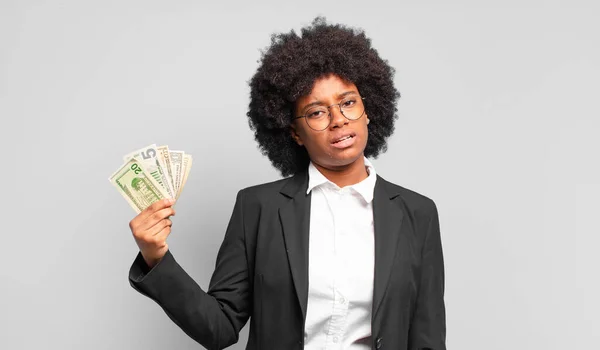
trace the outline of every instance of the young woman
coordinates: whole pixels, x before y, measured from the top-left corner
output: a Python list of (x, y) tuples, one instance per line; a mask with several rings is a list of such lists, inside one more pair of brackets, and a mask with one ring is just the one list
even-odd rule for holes
[(251, 99), (247, 116), (261, 150), (285, 178), (239, 191), (208, 289), (204, 290), (178, 265), (165, 240), (171, 231), (172, 202), (166, 200), (155, 203), (130, 221), (130, 227), (140, 250), (130, 270), (129, 280), (134, 289), (157, 302), (177, 325), (191, 337), (208, 349), (222, 349), (237, 342), (239, 332), (250, 318), (250, 330), (247, 349), (368, 349), (445, 350), (444, 266), (437, 208), (432, 199), (384, 180), (366, 157), (375, 157), (386, 149), (386, 139), (393, 133), (399, 95), (393, 84), (394, 70), (379, 55), (363, 32), (318, 18), (298, 36), (293, 32), (275, 36), (251, 82)]

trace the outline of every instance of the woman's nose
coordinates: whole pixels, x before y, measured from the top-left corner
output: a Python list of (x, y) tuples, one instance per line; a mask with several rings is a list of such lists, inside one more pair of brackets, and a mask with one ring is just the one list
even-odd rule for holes
[(338, 127), (348, 123), (348, 119), (344, 116), (339, 105), (334, 105), (329, 108), (329, 110), (331, 121), (331, 127), (336, 126)]

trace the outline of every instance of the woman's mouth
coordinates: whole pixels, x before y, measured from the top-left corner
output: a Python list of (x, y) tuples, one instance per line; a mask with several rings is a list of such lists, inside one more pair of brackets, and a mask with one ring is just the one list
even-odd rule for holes
[(348, 135), (343, 137), (342, 137), (332, 142), (331, 145), (335, 148), (341, 149), (346, 148), (354, 144), (355, 140), (355, 136), (353, 135)]

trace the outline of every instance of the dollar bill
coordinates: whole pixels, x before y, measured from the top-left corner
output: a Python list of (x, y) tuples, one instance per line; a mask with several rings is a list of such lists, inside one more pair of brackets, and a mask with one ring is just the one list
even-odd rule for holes
[(192, 157), (189, 153), (184, 155), (183, 164), (183, 169), (182, 183), (177, 193), (177, 197), (176, 198), (178, 199), (183, 190), (184, 187), (190, 172), (192, 165)]
[(175, 184), (173, 181), (174, 177), (173, 176), (173, 172), (171, 158), (169, 149), (167, 145), (161, 145), (156, 148), (159, 154), (159, 157), (166, 170), (168, 180), (170, 181), (170, 185), (173, 190), (173, 194), (177, 192), (177, 187), (176, 189)]
[(168, 179), (168, 175), (163, 167), (157, 148), (155, 144), (152, 144), (123, 156), (123, 160), (126, 161), (133, 157), (143, 163), (143, 167), (149, 172), (156, 181), (160, 185), (165, 189), (170, 198), (175, 198), (175, 191), (172, 187), (170, 179)]
[(181, 183), (183, 172), (182, 174), (183, 167), (184, 151), (176, 151), (174, 150), (169, 152), (170, 153), (171, 161), (172, 173), (173, 177), (172, 179), (176, 193), (179, 192), (179, 188), (181, 187)]
[(112, 174), (109, 180), (117, 189), (127, 201), (130, 205), (138, 214), (154, 202), (168, 197), (168, 193), (157, 183), (149, 172), (144, 169), (142, 162), (134, 158), (130, 158), (127, 162), (120, 167), (116, 172)]

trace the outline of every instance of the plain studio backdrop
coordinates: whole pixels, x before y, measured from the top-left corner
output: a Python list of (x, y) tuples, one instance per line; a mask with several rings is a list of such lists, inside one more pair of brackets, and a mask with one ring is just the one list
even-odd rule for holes
[[(379, 174), (387, 179), (432, 198), (438, 205), (445, 258), (448, 349), (462, 350), (565, 349), (597, 349), (600, 343), (599, 218), (600, 177), (599, 152), (600, 41), (599, 6), (596, 1), (403, 1), (285, 2), (123, 1), (0, 1), (0, 102), (2, 158), (2, 225), (0, 263), (0, 349), (196, 349), (201, 348), (175, 325), (156, 303), (133, 290), (127, 280), (128, 270), (138, 250), (127, 224), (136, 215), (107, 179), (122, 163), (122, 155), (154, 142), (193, 154), (195, 162), (178, 206), (169, 245), (177, 261), (206, 290), (238, 189), (281, 178), (256, 146), (245, 115), (249, 101), (248, 81), (257, 67), (260, 51), (270, 44), (270, 33), (300, 29), (321, 14), (331, 22), (363, 28), (382, 57), (396, 68), (395, 82), (402, 95), (394, 135), (390, 138), (388, 151), (373, 161)], [(247, 326), (231, 349), (243, 349), (247, 339)]]

